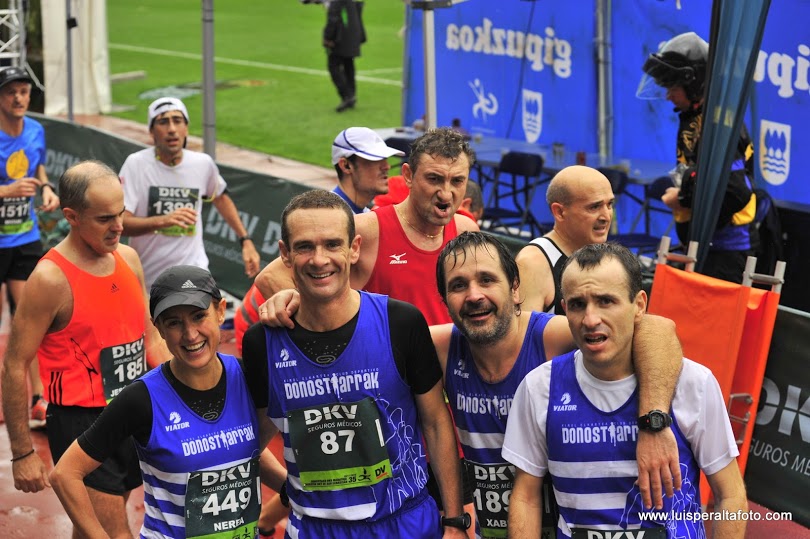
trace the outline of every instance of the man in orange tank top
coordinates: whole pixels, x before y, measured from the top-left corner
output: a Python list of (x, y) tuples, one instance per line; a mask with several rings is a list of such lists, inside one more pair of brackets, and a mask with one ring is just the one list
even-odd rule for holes
[[(134, 249), (119, 243), (123, 227), (124, 202), (122, 189), (117, 174), (103, 163), (92, 161), (77, 164), (66, 171), (58, 182), (63, 213), (71, 228), (68, 236), (42, 258), (31, 275), (21, 297), (13, 322), (2, 373), (2, 403), (12, 451), (12, 468), (15, 488), (24, 492), (36, 492), (50, 486), (46, 466), (34, 450), (28, 428), (26, 396), (17, 389), (25, 386), (25, 373), (35, 355), (39, 357), (40, 373), (49, 403), (48, 416), (48, 438), (53, 460), (57, 461), (76, 437), (89, 427), (110, 400), (130, 382), (147, 370), (144, 334), (148, 322), (142, 266)], [(89, 498), (107, 534), (113, 537), (129, 535), (125, 503), (131, 490), (141, 484), (138, 461), (132, 441), (128, 440), (116, 453), (85, 479)]]

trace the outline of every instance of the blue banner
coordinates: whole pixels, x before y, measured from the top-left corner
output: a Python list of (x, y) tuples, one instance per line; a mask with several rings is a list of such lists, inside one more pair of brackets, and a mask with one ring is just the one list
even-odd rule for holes
[[(562, 141), (573, 151), (597, 151), (597, 89), (593, 37), (595, 32), (594, 1), (578, 2), (576, 8), (560, 3), (471, 0), (449, 8), (435, 10), (435, 25), (438, 125), (449, 125), (456, 117), (468, 132), (545, 144)], [(411, 81), (408, 88), (419, 96), (409, 96), (405, 119), (409, 123), (422, 116), (424, 109), (424, 91), (421, 76), (419, 82)], [(411, 59), (423, 55), (420, 35), (410, 43)], [(413, 11), (410, 19), (421, 27), (422, 11)]]
[(810, 153), (801, 149), (810, 146), (810, 35), (807, 30), (807, 22), (810, 18), (810, 0), (780, 0), (771, 4), (755, 71), (751, 103), (751, 110), (754, 121), (750, 126), (756, 154), (756, 169), (758, 184), (768, 190), (775, 199), (810, 205), (810, 191), (808, 187), (807, 172), (810, 168)]
[(662, 44), (677, 35), (692, 30), (708, 42), (711, 17), (711, 0), (692, 0), (680, 2), (681, 10), (674, 1), (627, 0), (620, 2), (612, 2), (613, 87), (614, 125), (613, 151), (615, 155), (630, 159), (651, 159), (675, 163), (676, 142), (678, 118), (671, 103), (663, 99), (653, 100), (640, 99), (635, 96), (643, 74), (642, 67), (649, 54), (656, 52)]
[[(810, 17), (810, 0), (781, 0), (772, 4), (767, 19), (753, 79), (748, 112), (745, 122), (754, 143), (756, 184), (766, 189), (776, 199), (810, 205), (810, 192), (801, 172), (810, 169), (810, 153), (797, 151), (810, 143), (810, 42), (805, 23)], [(693, 31), (708, 41), (711, 16), (711, 0), (699, 0), (680, 3), (680, 10), (675, 2), (658, 2), (647, 0), (612, 2), (613, 43), (614, 125), (614, 154), (622, 157), (674, 161), (677, 118), (670, 103), (664, 100), (650, 101), (635, 98), (635, 92), (642, 75), (641, 67), (648, 54), (656, 51), (661, 43), (680, 33)]]
[[(438, 125), (448, 125), (457, 117), (468, 131), (544, 144), (562, 142), (570, 150), (596, 151), (598, 147), (598, 89), (596, 57), (596, 0), (570, 3), (473, 0), (435, 11)], [(775, 199), (810, 205), (810, 193), (802, 174), (810, 168), (810, 153), (798, 150), (810, 144), (810, 40), (805, 28), (810, 16), (810, 0), (781, 0), (771, 5), (752, 82), (750, 105), (745, 122), (756, 148), (756, 184), (768, 190)], [(611, 3), (614, 160), (642, 160), (675, 161), (677, 117), (670, 102), (642, 100), (635, 97), (645, 58), (665, 41), (678, 34), (692, 30), (708, 41), (712, 0), (669, 1), (627, 0)], [(407, 126), (424, 114), (422, 10), (410, 11), (408, 89), (404, 119)]]

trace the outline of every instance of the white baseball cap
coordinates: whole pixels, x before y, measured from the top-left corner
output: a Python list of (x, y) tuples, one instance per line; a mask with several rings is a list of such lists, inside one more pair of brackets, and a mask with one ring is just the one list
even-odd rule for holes
[(404, 152), (388, 146), (376, 132), (366, 127), (351, 127), (339, 132), (332, 145), (332, 164), (337, 165), (340, 159), (357, 155), (370, 161), (379, 161), (395, 155), (404, 156)]
[(166, 112), (175, 111), (180, 111), (188, 122), (189, 120), (189, 116), (186, 108), (183, 102), (179, 99), (172, 97), (164, 97), (154, 101), (149, 105), (148, 112), (148, 125), (151, 130), (153, 122), (156, 117)]

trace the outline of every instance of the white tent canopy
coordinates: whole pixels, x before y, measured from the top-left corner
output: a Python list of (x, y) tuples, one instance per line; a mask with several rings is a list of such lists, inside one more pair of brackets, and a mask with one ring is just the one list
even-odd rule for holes
[[(106, 1), (54, 0), (41, 0), (44, 72), (44, 82), (46, 90), (45, 115), (66, 115), (68, 111), (68, 78), (72, 78), (73, 114), (91, 114), (108, 113), (111, 109), (111, 91), (110, 87), (106, 5)], [(67, 8), (69, 4), (71, 17), (75, 18), (78, 24), (71, 32), (71, 66), (68, 65), (67, 24)]]

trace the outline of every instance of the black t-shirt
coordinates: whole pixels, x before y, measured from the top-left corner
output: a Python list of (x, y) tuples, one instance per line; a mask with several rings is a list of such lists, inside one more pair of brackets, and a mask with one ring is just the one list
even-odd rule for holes
[[(411, 304), (389, 298), (388, 303), (389, 331), (394, 359), (400, 376), (411, 388), (413, 394), (424, 394), (442, 380), (442, 373), (425, 318), (419, 310)], [(328, 364), (335, 360), (346, 347), (354, 334), (359, 316), (359, 311), (350, 321), (335, 330), (324, 332), (311, 332), (297, 325), (289, 333), (291, 340), (310, 360), (323, 364)], [(248, 387), (257, 408), (266, 408), (268, 401), (268, 373), (267, 350), (264, 328), (259, 324), (255, 324), (245, 332), (243, 340), (243, 366)]]
[[(103, 461), (116, 450), (127, 437), (131, 436), (142, 445), (146, 445), (151, 435), (153, 418), (153, 413), (150, 394), (145, 384), (141, 380), (137, 380), (125, 388), (112, 400), (103, 413), (86, 432), (79, 436), (78, 441), (80, 446), (89, 456), (98, 461)], [(227, 381), (224, 366), (218, 384), (209, 390), (200, 391), (185, 385), (174, 376), (167, 361), (160, 366), (171, 385), (181, 398), (197, 415), (211, 421), (217, 419), (222, 412), (225, 402)]]

